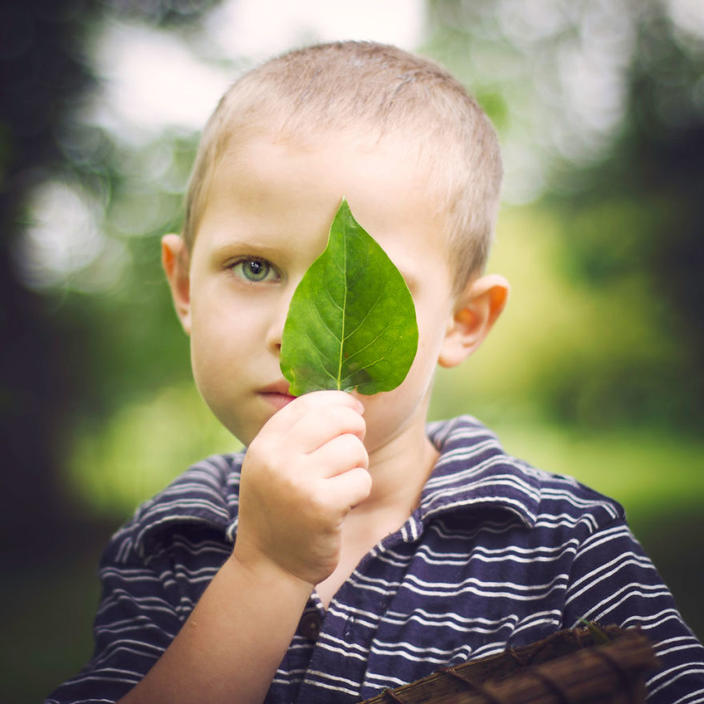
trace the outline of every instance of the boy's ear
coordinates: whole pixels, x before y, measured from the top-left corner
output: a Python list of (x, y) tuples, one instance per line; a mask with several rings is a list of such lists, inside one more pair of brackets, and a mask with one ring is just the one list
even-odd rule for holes
[(457, 298), (452, 317), (449, 323), (438, 360), (440, 366), (449, 368), (457, 365), (476, 350), (487, 335), (506, 304), (510, 288), (507, 280), (498, 274), (490, 274), (471, 281), (466, 288)]
[(161, 244), (162, 263), (171, 291), (176, 312), (185, 332), (190, 335), (191, 329), (190, 285), (189, 272), (189, 254), (185, 242), (178, 234), (168, 234), (162, 237)]

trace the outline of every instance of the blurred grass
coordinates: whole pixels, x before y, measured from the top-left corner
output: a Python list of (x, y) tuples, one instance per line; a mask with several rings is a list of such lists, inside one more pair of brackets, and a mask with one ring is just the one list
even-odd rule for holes
[(232, 452), (240, 449), (241, 445), (212, 415), (192, 383), (164, 388), (152, 396), (120, 407), (106, 427), (98, 428), (88, 424), (77, 433), (67, 473), (72, 495), (82, 511), (96, 517), (125, 519), (142, 502), (152, 497), (190, 465), (211, 454)]

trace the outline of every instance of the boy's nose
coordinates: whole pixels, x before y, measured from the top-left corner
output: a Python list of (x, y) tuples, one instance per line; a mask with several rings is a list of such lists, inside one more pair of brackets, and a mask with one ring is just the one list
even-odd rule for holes
[(267, 348), (278, 355), (280, 351), (283, 332), (283, 328), (285, 321), (285, 315), (279, 316), (273, 321), (269, 328), (267, 339)]
[(279, 306), (273, 315), (269, 326), (266, 343), (268, 349), (277, 355), (280, 353), (283, 331), (289, 308), (291, 298), (293, 291), (288, 296), (283, 296)]

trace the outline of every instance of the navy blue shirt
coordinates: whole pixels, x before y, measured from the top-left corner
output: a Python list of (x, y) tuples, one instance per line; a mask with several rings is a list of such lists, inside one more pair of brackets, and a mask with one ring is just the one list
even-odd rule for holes
[[(349, 704), (424, 676), (442, 667), (533, 642), (559, 629), (575, 627), (581, 618), (622, 627), (640, 625), (654, 643), (662, 668), (648, 679), (648, 702), (663, 704), (704, 702), (704, 649), (681, 619), (671, 595), (626, 524), (621, 506), (568, 477), (544, 473), (506, 454), (492, 434), (475, 419), (465, 417), (429, 426), (429, 436), (442, 453), (423, 491), (420, 505), (397, 532), (387, 536), (365, 556), (325, 609), (314, 591), (296, 633), (273, 681), (266, 700), (267, 704)], [(114, 702), (135, 685), (168, 647), (212, 578), (231, 552), (237, 528), (239, 478), (243, 454), (212, 457), (196, 465), (136, 512), (135, 517), (112, 538), (101, 561), (102, 598), (95, 621), (95, 654), (82, 673), (57, 689), (46, 701), (51, 704)]]

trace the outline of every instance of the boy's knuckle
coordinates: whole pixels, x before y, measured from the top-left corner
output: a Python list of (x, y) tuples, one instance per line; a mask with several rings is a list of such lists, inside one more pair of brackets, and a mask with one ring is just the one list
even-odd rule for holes
[(368, 463), (368, 454), (366, 448), (361, 440), (356, 435), (348, 434), (345, 437), (346, 453), (351, 466), (366, 466)]
[(365, 466), (367, 462), (367, 456), (364, 447), (360, 447), (358, 443), (348, 442), (348, 447), (345, 456), (345, 463), (350, 469), (361, 466)]

